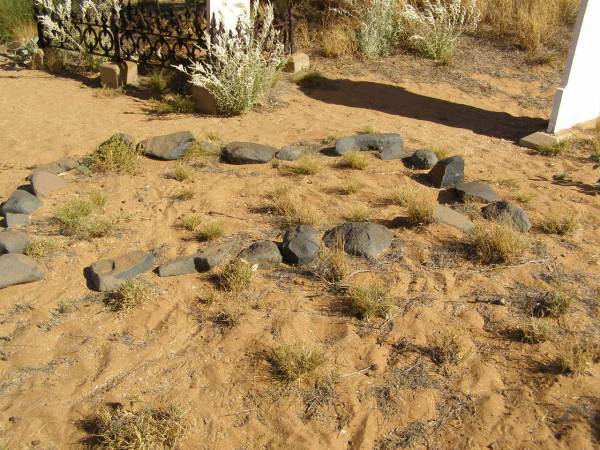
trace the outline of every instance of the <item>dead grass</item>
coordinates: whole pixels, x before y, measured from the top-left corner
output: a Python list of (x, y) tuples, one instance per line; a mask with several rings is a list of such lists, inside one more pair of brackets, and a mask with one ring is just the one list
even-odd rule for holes
[(203, 222), (201, 216), (194, 214), (190, 214), (182, 217), (180, 221), (180, 226), (186, 230), (193, 232), (199, 230), (200, 226)]
[(123, 87), (117, 88), (110, 88), (106, 86), (102, 85), (101, 87), (95, 90), (95, 94), (97, 97), (112, 98), (119, 97), (123, 95), (125, 95), (125, 90)]
[(418, 186), (414, 183), (405, 182), (393, 193), (390, 199), (392, 203), (406, 208), (408, 222), (413, 225), (426, 225), (434, 222), (435, 218), (435, 213), (437, 206), (437, 199), (436, 192)]
[(540, 155), (550, 157), (556, 157), (560, 156), (564, 154), (572, 149), (572, 143), (567, 140), (561, 142), (551, 146), (540, 146), (535, 149), (534, 148), (534, 152)]
[(204, 241), (210, 241), (218, 239), (224, 235), (224, 225), (220, 222), (214, 222), (210, 223), (205, 223), (199, 226), (198, 236), (197, 236), (199, 240)]
[(182, 182), (190, 181), (193, 177), (193, 172), (190, 167), (184, 164), (177, 164), (172, 172), (168, 173), (168, 178), (173, 179), (177, 181)]
[(64, 247), (64, 243), (56, 239), (49, 238), (47, 239), (41, 239), (35, 240), (29, 243), (24, 250), (24, 254), (36, 258), (40, 259), (45, 258), (51, 255)]
[(464, 336), (458, 332), (450, 331), (435, 334), (430, 342), (429, 353), (433, 362), (442, 367), (459, 365), (471, 356), (472, 348), (466, 344)]
[(171, 405), (164, 408), (145, 407), (140, 409), (127, 409), (121, 406), (111, 408), (103, 407), (92, 417), (83, 421), (83, 428), (91, 434), (88, 442), (92, 448), (100, 448), (108, 450), (138, 450), (161, 449), (176, 449), (182, 437), (186, 434), (187, 426), (184, 412), (178, 407)]
[(219, 282), (219, 286), (225, 291), (236, 293), (238, 293), (243, 291), (250, 287), (251, 280), (254, 269), (249, 263), (242, 259), (236, 258), (227, 263), (222, 269), (218, 275)]
[(367, 207), (363, 206), (359, 206), (351, 210), (347, 217), (348, 220), (352, 222), (366, 222), (370, 220), (371, 216), (371, 211)]
[(593, 363), (597, 362), (600, 357), (600, 348), (597, 343), (586, 339), (577, 341), (573, 339), (567, 341), (560, 345), (558, 349), (557, 362), (559, 367), (563, 373), (574, 375), (582, 375), (586, 373), (589, 368)]
[(358, 46), (356, 36), (356, 31), (350, 22), (341, 20), (324, 28), (321, 34), (321, 53), (326, 57), (336, 57), (350, 56), (356, 53)]
[(113, 292), (109, 294), (106, 300), (106, 303), (113, 312), (125, 313), (153, 299), (156, 295), (156, 291), (149, 285), (145, 282), (139, 279), (132, 279), (124, 282)]
[(351, 271), (351, 266), (349, 258), (344, 249), (344, 242), (340, 240), (330, 247), (323, 247), (320, 252), (317, 260), (313, 269), (313, 273), (319, 278), (330, 283), (339, 283), (347, 278)]
[(532, 313), (537, 317), (559, 317), (568, 313), (576, 302), (577, 298), (573, 292), (566, 288), (559, 286), (554, 289), (543, 292), (536, 298), (532, 306)]
[(521, 340), (526, 343), (532, 344), (536, 344), (544, 342), (550, 339), (552, 335), (552, 328), (549, 322), (546, 320), (534, 317), (528, 317), (521, 320), (518, 324), (516, 328), (517, 333), (521, 336)]
[(363, 185), (360, 181), (353, 179), (346, 179), (345, 181), (340, 184), (340, 192), (344, 195), (350, 195), (359, 192)]
[(487, 222), (482, 222), (476, 223), (475, 227), (467, 236), (467, 242), (475, 251), (479, 259), (483, 262), (489, 264), (501, 262), (508, 263), (515, 261), (518, 257), (522, 256), (529, 246), (529, 242), (526, 236), (513, 228), (510, 224), (499, 222)]
[(171, 197), (173, 200), (182, 201), (188, 201), (194, 198), (195, 196), (195, 191), (191, 188), (186, 188), (181, 190), (175, 194)]
[(270, 202), (269, 207), (277, 214), (285, 218), (290, 223), (312, 225), (319, 225), (322, 221), (321, 214), (312, 206), (303, 202), (297, 192), (292, 190), (288, 185), (279, 184), (275, 186), (273, 190), (269, 195)]
[(139, 151), (119, 136), (114, 136), (106, 142), (100, 145), (96, 151), (90, 157), (89, 166), (92, 171), (104, 173), (109, 172), (135, 174), (139, 172), (140, 155)]
[(545, 217), (541, 224), (543, 231), (549, 234), (566, 235), (572, 235), (580, 226), (580, 218), (578, 213), (571, 211), (572, 212), (556, 213), (552, 214)]
[(359, 170), (363, 170), (367, 167), (369, 163), (368, 159), (368, 155), (363, 152), (357, 151), (351, 151), (351, 152), (344, 154), (341, 158), (338, 164), (339, 168)]
[(296, 162), (292, 164), (283, 166), (284, 169), (290, 173), (300, 175), (315, 175), (320, 172), (323, 168), (323, 164), (321, 160), (314, 156), (310, 155), (302, 155)]
[(282, 344), (272, 349), (270, 357), (270, 361), (273, 367), (275, 375), (281, 380), (288, 383), (300, 382), (314, 376), (326, 361), (324, 351), (319, 347), (299, 342)]
[(389, 289), (385, 287), (382, 283), (372, 282), (372, 283), (360, 285), (355, 285), (350, 288), (349, 293), (350, 305), (353, 312), (357, 317), (363, 320), (367, 320), (378, 317), (384, 319), (388, 317), (393, 307), (393, 302), (389, 294)]

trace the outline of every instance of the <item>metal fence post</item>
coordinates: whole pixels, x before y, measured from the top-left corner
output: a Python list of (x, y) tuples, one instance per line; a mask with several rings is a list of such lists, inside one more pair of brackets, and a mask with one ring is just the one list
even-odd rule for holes
[(111, 14), (110, 21), (110, 25), (111, 31), (113, 35), (114, 53), (114, 58), (116, 62), (121, 62), (120, 41), (120, 21), (119, 16), (113, 7)]

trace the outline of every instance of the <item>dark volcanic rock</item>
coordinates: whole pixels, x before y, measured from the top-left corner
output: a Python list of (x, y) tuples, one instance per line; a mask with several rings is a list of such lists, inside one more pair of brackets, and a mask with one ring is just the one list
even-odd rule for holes
[(523, 209), (505, 201), (499, 201), (490, 204), (482, 208), (481, 212), (484, 218), (501, 222), (506, 221), (512, 225), (516, 229), (522, 232), (527, 232), (530, 230), (531, 226), (527, 213)]
[(177, 276), (196, 272), (196, 268), (194, 259), (196, 255), (180, 256), (174, 260), (165, 263), (158, 267), (157, 273), (160, 277), (164, 277)]
[(288, 228), (284, 234), (282, 243), (280, 249), (284, 262), (296, 265), (303, 265), (312, 262), (317, 256), (319, 252), (321, 243), (321, 239), (316, 229), (307, 225), (297, 225)]
[(497, 193), (486, 183), (479, 181), (473, 182), (465, 182), (457, 184), (453, 189), (456, 193), (460, 201), (464, 202), (471, 201), (489, 203), (502, 200)]
[(30, 238), (26, 233), (18, 231), (8, 230), (0, 233), (0, 254), (9, 253), (23, 253), (26, 247), (30, 242)]
[(43, 279), (45, 275), (43, 268), (34, 259), (22, 254), (13, 253), (9, 253), (0, 256), (0, 289), (15, 285), (34, 282)]
[(183, 256), (177, 258), (160, 266), (157, 271), (158, 275), (162, 277), (177, 276), (191, 273), (208, 271), (222, 264), (231, 254), (238, 242), (234, 241), (221, 244), (215, 245), (206, 248), (193, 255)]
[(266, 163), (272, 160), (277, 152), (277, 149), (273, 147), (260, 144), (245, 142), (232, 142), (225, 146), (221, 154), (223, 161), (233, 164), (253, 164)]
[(430, 169), (435, 166), (438, 161), (437, 155), (433, 151), (426, 149), (416, 150), (410, 157), (404, 159), (405, 164), (409, 167), (415, 169), (421, 170)]
[(259, 241), (254, 243), (242, 251), (238, 256), (252, 265), (257, 264), (260, 269), (275, 267), (282, 262), (282, 256), (277, 245), (270, 241)]
[(377, 152), (381, 160), (388, 160), (401, 159), (410, 156), (403, 149), (404, 142), (402, 138), (399, 134), (391, 133), (383, 134), (375, 133), (373, 134), (364, 134), (339, 138), (336, 143), (334, 151), (337, 155), (343, 155), (354, 150), (368, 151), (368, 150)]
[(48, 197), (54, 192), (64, 187), (68, 183), (62, 178), (49, 172), (39, 170), (34, 172), (31, 176), (30, 179), (31, 186), (34, 192), (37, 197)]
[(298, 159), (303, 153), (303, 149), (298, 147), (285, 147), (276, 152), (275, 159), (289, 161), (294, 161)]
[(39, 199), (27, 191), (18, 189), (14, 192), (4, 204), (0, 208), (0, 213), (5, 217), (7, 213), (26, 214), (30, 214), (41, 207), (42, 203)]
[(453, 156), (439, 161), (436, 164), (428, 174), (428, 177), (436, 188), (440, 188), (447, 187), (451, 187), (464, 181), (464, 159), (460, 156)]
[(69, 157), (65, 157), (53, 162), (41, 165), (34, 168), (32, 172), (41, 171), (48, 172), (57, 175), (68, 171), (77, 168), (80, 164), (80, 160), (75, 158)]
[(347, 222), (336, 227), (328, 231), (324, 237), (324, 242), (329, 246), (336, 245), (339, 241), (343, 242), (345, 251), (349, 254), (371, 258), (376, 258), (390, 246), (393, 238), (392, 232), (384, 226), (368, 222)]
[(86, 269), (86, 275), (91, 286), (98, 291), (112, 291), (118, 288), (124, 282), (133, 278), (139, 274), (150, 270), (154, 261), (154, 256), (152, 253), (136, 250), (116, 258), (112, 258), (98, 261)]
[(187, 149), (191, 147), (195, 140), (193, 136), (190, 132), (184, 131), (186, 132), (179, 132), (147, 139), (142, 141), (137, 145), (142, 154), (164, 160), (177, 160), (184, 154)]

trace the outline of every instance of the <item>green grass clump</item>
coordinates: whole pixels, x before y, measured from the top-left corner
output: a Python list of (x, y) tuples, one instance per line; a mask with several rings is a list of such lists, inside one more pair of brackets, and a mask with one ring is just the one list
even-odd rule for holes
[(191, 114), (195, 113), (195, 104), (192, 98), (181, 95), (174, 95), (165, 98), (159, 101), (155, 101), (152, 106), (150, 112), (157, 115), (178, 114)]
[(293, 164), (284, 167), (291, 173), (301, 175), (314, 175), (318, 173), (322, 170), (323, 166), (320, 160), (313, 156), (307, 155), (301, 157)]
[(150, 74), (146, 83), (148, 88), (156, 95), (162, 94), (168, 87), (170, 82), (172, 78), (172, 74), (164, 68), (154, 69)]
[(244, 291), (250, 286), (253, 270), (252, 266), (242, 259), (236, 258), (227, 263), (223, 268), (218, 275), (219, 285), (225, 291), (237, 293)]
[(352, 151), (347, 153), (342, 156), (340, 161), (337, 167), (358, 170), (364, 170), (368, 165), (368, 156), (364, 153), (359, 152), (361, 151)]
[(115, 312), (127, 312), (136, 307), (151, 300), (155, 295), (155, 291), (148, 284), (141, 280), (135, 279), (131, 280), (128, 280), (121, 284), (114, 292), (110, 293), (105, 303)]
[(224, 235), (224, 225), (220, 222), (214, 222), (210, 223), (206, 223), (199, 226), (198, 239), (205, 241), (211, 241), (219, 238)]
[(66, 236), (71, 236), (83, 240), (91, 238), (96, 238), (105, 236), (111, 233), (115, 225), (114, 221), (96, 216), (96, 212), (103, 207), (106, 201), (106, 196), (102, 193), (92, 193), (86, 198), (78, 198), (70, 200), (57, 210), (53, 217), (53, 221), (59, 225), (60, 233)]
[(572, 148), (572, 144), (569, 140), (565, 140), (551, 146), (538, 146), (534, 151), (538, 154), (544, 156), (552, 157), (556, 157), (561, 155), (565, 153)]
[(156, 408), (146, 407), (136, 410), (129, 410), (121, 406), (113, 408), (104, 407), (92, 417), (85, 420), (85, 429), (92, 435), (90, 441), (94, 443), (94, 447), (110, 450), (138, 450), (161, 449), (176, 449), (182, 438), (186, 433), (187, 427), (184, 412), (179, 408), (172, 405), (164, 408)]
[(197, 231), (202, 223), (202, 219), (199, 215), (195, 214), (190, 214), (182, 217), (180, 223), (181, 227), (188, 231)]
[(127, 142), (120, 135), (114, 135), (111, 139), (100, 145), (96, 151), (90, 156), (89, 165), (90, 169), (96, 172), (110, 172), (134, 174), (139, 172), (140, 153), (132, 144)]
[(351, 308), (354, 314), (360, 319), (367, 320), (377, 317), (383, 318), (387, 318), (393, 306), (393, 302), (388, 293), (388, 289), (379, 283), (370, 283), (372, 284), (357, 285), (350, 288), (349, 295)]
[(33, 8), (31, 0), (0, 0), (0, 43), (7, 43), (11, 41), (19, 41), (25, 37), (23, 31), (27, 29), (29, 37), (36, 36), (35, 26), (33, 22)]
[(298, 342), (281, 345), (272, 349), (270, 360), (273, 366), (276, 376), (283, 381), (288, 383), (297, 382), (307, 378), (314, 374), (326, 361), (322, 348)]
[(38, 259), (45, 258), (59, 250), (64, 246), (62, 242), (55, 239), (39, 239), (31, 242), (26, 246), (24, 250), (24, 254)]

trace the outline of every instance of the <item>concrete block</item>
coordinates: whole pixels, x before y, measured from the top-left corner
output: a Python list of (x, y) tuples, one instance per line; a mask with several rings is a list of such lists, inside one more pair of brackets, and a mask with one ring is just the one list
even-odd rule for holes
[(117, 89), (125, 85), (137, 84), (138, 80), (138, 71), (136, 63), (128, 61), (116, 63), (110, 62), (104, 63), (100, 68), (100, 77), (102, 85), (111, 89)]
[(310, 66), (310, 59), (308, 55), (304, 53), (295, 53), (288, 56), (287, 63), (284, 70), (291, 73), (296, 73), (309, 68)]
[(218, 111), (216, 102), (212, 94), (208, 90), (203, 87), (193, 85), (191, 90), (191, 94), (195, 104), (197, 112), (207, 114), (216, 114)]
[(543, 132), (537, 132), (523, 138), (519, 141), (519, 145), (524, 147), (533, 149), (537, 149), (545, 147), (552, 147), (562, 142), (569, 137), (569, 133), (554, 134)]

